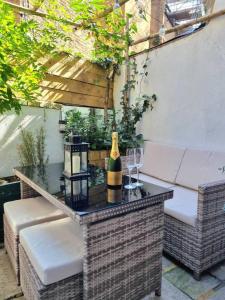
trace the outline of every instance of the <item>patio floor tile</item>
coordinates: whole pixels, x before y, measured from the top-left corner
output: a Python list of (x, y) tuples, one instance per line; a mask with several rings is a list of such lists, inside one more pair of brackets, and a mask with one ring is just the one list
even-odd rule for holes
[(216, 291), (215, 290), (212, 296), (207, 299), (210, 300), (224, 300), (225, 298), (225, 285), (224, 287)]
[(175, 267), (176, 267), (174, 263), (170, 260), (164, 256), (163, 255), (162, 262), (162, 268), (163, 272), (166, 272), (170, 270)]
[[(225, 300), (225, 281), (220, 281), (223, 277), (225, 267), (225, 263), (219, 267), (213, 268), (210, 272), (213, 276), (205, 274), (200, 281), (193, 280), (192, 274), (181, 268), (167, 258), (163, 257), (163, 269), (162, 292), (162, 297), (157, 297), (153, 295), (146, 297), (141, 300), (192, 300), (190, 299), (199, 300)], [(0, 300), (6, 299), (11, 300), (25, 300), (21, 293), (21, 289), (16, 284), (16, 279), (11, 267), (8, 257), (4, 249), (0, 249)]]
[(167, 280), (164, 278), (163, 277), (162, 284), (162, 295), (161, 297), (157, 297), (153, 296), (148, 299), (150, 300), (186, 300), (191, 300), (189, 299), (191, 298), (186, 295)]
[(17, 286), (16, 282), (16, 278), (14, 274), (6, 253), (4, 249), (0, 249), (0, 299), (6, 299), (11, 298), (15, 295), (17, 295), (21, 294), (21, 290), (20, 287)]
[(160, 297), (158, 297), (152, 294), (151, 296), (147, 296), (141, 300), (190, 300), (191, 298), (186, 295), (179, 290), (168, 281), (167, 280), (163, 278), (162, 283), (162, 296)]
[[(212, 268), (211, 269), (209, 272), (209, 273), (223, 281), (225, 280), (225, 261), (223, 261), (223, 262), (216, 266)], [(225, 295), (224, 298), (225, 300)]]
[[(222, 282), (216, 278), (209, 275), (203, 275), (201, 279), (201, 281), (196, 281), (192, 276), (192, 274), (184, 270), (179, 267), (177, 267), (163, 274), (163, 277), (173, 284), (177, 289), (181, 290), (184, 294), (188, 295), (191, 299), (199, 299), (201, 296), (211, 294), (211, 290), (217, 286)], [(208, 299), (205, 296), (201, 298), (204, 299)]]

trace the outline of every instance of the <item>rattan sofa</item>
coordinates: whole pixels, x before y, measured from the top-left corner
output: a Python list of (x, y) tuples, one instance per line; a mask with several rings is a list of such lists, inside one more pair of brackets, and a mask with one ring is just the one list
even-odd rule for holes
[(159, 185), (175, 190), (173, 199), (166, 201), (165, 206), (164, 251), (186, 266), (193, 271), (195, 279), (199, 279), (202, 272), (225, 258), (225, 173), (223, 173), (223, 167), (225, 164), (225, 153), (209, 151), (205, 151), (165, 145), (151, 142), (145, 142), (144, 163), (142, 170), (141, 179)]

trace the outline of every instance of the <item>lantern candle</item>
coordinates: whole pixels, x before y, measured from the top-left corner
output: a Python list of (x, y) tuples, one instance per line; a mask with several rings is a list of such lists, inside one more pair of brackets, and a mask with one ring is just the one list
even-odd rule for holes
[(64, 170), (69, 174), (71, 174), (71, 168), (70, 155), (70, 151), (65, 151), (65, 158), (64, 156), (65, 163)]
[(73, 173), (79, 173), (80, 171), (80, 157), (75, 154), (73, 154), (72, 162), (73, 160), (72, 164), (73, 162)]

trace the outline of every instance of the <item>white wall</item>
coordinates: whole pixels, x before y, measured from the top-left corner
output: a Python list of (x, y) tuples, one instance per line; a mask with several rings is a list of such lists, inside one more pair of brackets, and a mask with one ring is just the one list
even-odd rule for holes
[[(152, 51), (149, 56), (151, 61), (148, 65), (148, 70), (149, 74), (147, 79), (143, 81), (142, 87), (142, 93), (150, 95), (154, 93), (157, 95), (158, 99), (154, 110), (146, 112), (138, 130), (143, 133), (145, 139), (171, 144), (189, 146), (196, 148), (201, 148), (219, 150), (225, 151), (225, 15), (210, 22), (204, 29), (189, 36), (172, 42), (157, 49)], [(122, 71), (122, 75), (115, 78), (114, 95), (117, 109), (119, 106), (120, 96), (120, 92), (122, 88), (124, 75)], [(147, 54), (136, 55), (139, 71), (143, 71), (142, 66)], [(132, 93), (131, 101), (135, 101), (139, 88), (137, 87), (136, 91)], [(222, 0), (224, 9), (225, 5), (224, 0)]]
[(0, 177), (12, 175), (12, 171), (13, 167), (19, 165), (19, 158), (17, 150), (17, 146), (21, 141), (21, 128), (27, 129), (32, 131), (35, 133), (42, 125), (46, 131), (46, 147), (47, 155), (49, 155), (49, 162), (59, 162), (63, 161), (63, 138), (58, 129), (59, 111), (52, 109), (46, 109), (40, 108), (23, 106), (21, 114), (17, 115), (12, 112), (4, 115), (0, 115)]
[(214, 9), (214, 11), (219, 11), (217, 10), (224, 9), (225, 7), (225, 0), (215, 0)]

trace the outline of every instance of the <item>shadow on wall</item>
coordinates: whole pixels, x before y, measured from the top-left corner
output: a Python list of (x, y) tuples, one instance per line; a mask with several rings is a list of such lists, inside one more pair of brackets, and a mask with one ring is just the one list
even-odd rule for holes
[(19, 116), (14, 113), (9, 113), (5, 115), (0, 116), (0, 162), (1, 160), (0, 169), (0, 177), (9, 176), (13, 174), (13, 167), (20, 165), (18, 152), (17, 147), (21, 142), (21, 129), (30, 130), (35, 133), (42, 125), (46, 132), (46, 149), (51, 161), (53, 162), (62, 161), (63, 159), (63, 140), (58, 130), (58, 126), (59, 112), (56, 110), (47, 109), (32, 107), (23, 107)]

